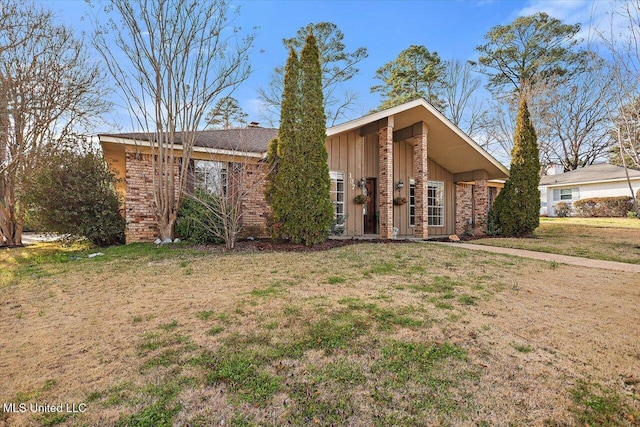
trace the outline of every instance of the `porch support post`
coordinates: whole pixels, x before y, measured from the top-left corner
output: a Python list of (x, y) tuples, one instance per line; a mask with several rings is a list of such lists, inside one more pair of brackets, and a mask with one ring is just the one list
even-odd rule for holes
[(488, 208), (488, 187), (486, 179), (476, 180), (474, 193), (475, 201), (474, 205), (475, 209), (474, 215), (475, 217), (475, 228), (474, 233), (476, 236), (481, 235), (485, 235), (487, 230)]
[(414, 236), (420, 238), (428, 238), (427, 200), (428, 188), (428, 165), (427, 148), (428, 132), (426, 124), (422, 121), (422, 133), (411, 138), (411, 142), (413, 146), (414, 176), (415, 182), (415, 221)]
[(388, 119), (387, 125), (378, 130), (379, 144), (379, 177), (378, 182), (379, 204), (379, 226), (380, 238), (385, 239), (391, 239), (393, 236), (393, 141), (393, 133), (394, 119), (392, 115)]

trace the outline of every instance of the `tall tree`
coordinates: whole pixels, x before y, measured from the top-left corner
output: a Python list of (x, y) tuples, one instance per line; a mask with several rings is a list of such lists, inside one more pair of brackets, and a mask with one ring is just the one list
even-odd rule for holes
[(105, 111), (109, 105), (104, 100), (103, 75), (99, 68), (87, 55), (83, 41), (75, 38), (71, 29), (54, 23), (51, 12), (34, 4), (7, 0), (0, 8), (0, 13), (6, 14), (0, 22), (0, 245), (21, 245), (25, 205), (21, 201), (21, 183), (25, 176), (36, 167), (42, 154), (52, 149), (56, 143), (74, 132), (86, 131), (91, 119)]
[(282, 104), (278, 137), (269, 142), (267, 159), (271, 167), (267, 179), (266, 192), (265, 197), (271, 208), (271, 217), (269, 221), (272, 237), (277, 238), (288, 238), (282, 225), (288, 221), (288, 197), (295, 189), (292, 184), (293, 179), (298, 173), (296, 166), (294, 154), (296, 151), (299, 133), (301, 112), (300, 107), (300, 99), (299, 60), (296, 52), (291, 46), (285, 68), (284, 83), (284, 90), (282, 94)]
[[(368, 56), (366, 47), (360, 47), (351, 52), (346, 51), (343, 32), (334, 24), (330, 22), (320, 22), (315, 24), (311, 23), (299, 29), (295, 37), (283, 40), (283, 44), (288, 48), (292, 46), (299, 55), (306, 42), (307, 35), (310, 29), (315, 35), (318, 45), (322, 75), (323, 103), (328, 124), (332, 125), (347, 116), (354, 103), (356, 98), (354, 94), (345, 89), (343, 83), (353, 78), (359, 71), (357, 65)], [(275, 125), (279, 119), (284, 85), (285, 68), (277, 67), (268, 86), (258, 89), (259, 97), (265, 106), (264, 117), (270, 124)]]
[(330, 183), (325, 142), (326, 136), (321, 73), (318, 47), (315, 38), (310, 30), (298, 64), (296, 51), (291, 46), (286, 69), (281, 118), (281, 124), (277, 141), (272, 141), (269, 150), (269, 159), (271, 163), (278, 161), (274, 177), (269, 179), (267, 198), (271, 205), (273, 217), (271, 223), (274, 236), (309, 245), (320, 243), (326, 239), (333, 219), (333, 209), (330, 199)]
[(231, 97), (226, 97), (219, 100), (211, 111), (210, 110), (205, 119), (206, 124), (215, 128), (226, 129), (241, 127), (246, 126), (247, 114), (242, 109), (235, 98)]
[(544, 165), (561, 164), (567, 172), (605, 159), (611, 144), (611, 136), (609, 131), (608, 100), (613, 96), (611, 80), (603, 77), (606, 71), (600, 59), (595, 57), (588, 67), (574, 78), (568, 80), (563, 77), (552, 79), (546, 84), (540, 83), (541, 87), (536, 90), (540, 95), (535, 98), (536, 108), (532, 115), (538, 135), (541, 142), (540, 147), (541, 160)]
[(419, 98), (424, 98), (438, 108), (443, 108), (445, 104), (443, 97), (443, 90), (446, 85), (444, 81), (445, 71), (445, 66), (442, 62), (437, 52), (430, 52), (425, 46), (411, 45), (410, 47), (402, 51), (395, 60), (389, 62), (377, 70), (375, 78), (381, 80), (382, 84), (371, 87), (371, 92), (381, 92), (382, 102), (376, 110), (383, 110)]
[(510, 176), (503, 189), (498, 195), (490, 212), (488, 228), (489, 232), (507, 237), (520, 237), (530, 235), (539, 225), (540, 196), (538, 190), (540, 166), (536, 133), (531, 123), (527, 103), (523, 92), (520, 102), (514, 138), (514, 146), (511, 156)]
[(182, 164), (188, 164), (195, 144), (197, 130), (205, 114), (221, 94), (230, 92), (249, 76), (248, 54), (253, 38), (239, 39), (229, 20), (229, 4), (223, 0), (201, 2), (190, 0), (113, 0), (105, 10), (115, 15), (95, 32), (94, 43), (105, 60), (106, 65), (129, 108), (129, 113), (137, 128), (148, 134), (147, 138), (155, 155), (151, 156), (155, 213), (158, 220), (160, 239), (167, 240), (175, 238), (174, 226), (187, 182), (188, 168), (180, 168), (178, 158), (182, 156)]
[(583, 67), (585, 56), (577, 47), (579, 40), (575, 38), (580, 29), (580, 24), (569, 25), (542, 12), (533, 15), (516, 18), (511, 24), (494, 26), (485, 36), (487, 43), (477, 46), (479, 57), (478, 61), (473, 63), (478, 69), (489, 77), (488, 88), (496, 92), (519, 90), (525, 85), (537, 84), (555, 76), (571, 75)]
[(445, 70), (443, 78), (444, 87), (443, 91), (445, 108), (444, 112), (445, 116), (469, 135), (473, 137), (485, 127), (486, 117), (486, 111), (484, 111), (476, 95), (481, 83), (481, 79), (472, 75), (472, 68), (469, 63), (454, 59), (445, 63)]
[(630, 195), (633, 199), (633, 210), (640, 216), (640, 204), (633, 188), (628, 171), (629, 167), (640, 169), (640, 4), (636, 2), (614, 2), (611, 15), (610, 28), (600, 32), (599, 37), (603, 45), (604, 55), (610, 59), (607, 64), (608, 76), (614, 88), (612, 96), (608, 104), (614, 142), (613, 154), (612, 159), (625, 168)]

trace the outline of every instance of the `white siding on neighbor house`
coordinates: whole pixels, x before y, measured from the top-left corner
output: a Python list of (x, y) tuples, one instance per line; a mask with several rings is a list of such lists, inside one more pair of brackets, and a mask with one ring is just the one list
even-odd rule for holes
[[(627, 180), (610, 182), (598, 183), (568, 184), (560, 186), (553, 186), (539, 187), (541, 198), (541, 206), (540, 215), (556, 216), (555, 207), (558, 202), (563, 201), (571, 204), (577, 200), (600, 197), (631, 196)], [(560, 200), (558, 196), (562, 189), (567, 190), (572, 190), (572, 200)], [(640, 179), (632, 180), (632, 186), (635, 195), (640, 188)]]

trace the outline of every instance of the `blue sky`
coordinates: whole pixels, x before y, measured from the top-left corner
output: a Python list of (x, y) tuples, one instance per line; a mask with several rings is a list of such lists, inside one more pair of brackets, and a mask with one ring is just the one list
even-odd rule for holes
[[(268, 83), (274, 67), (284, 64), (287, 53), (281, 42), (282, 38), (294, 36), (297, 30), (311, 22), (329, 21), (334, 23), (344, 32), (347, 51), (351, 51), (361, 46), (368, 48), (369, 57), (360, 63), (360, 74), (348, 83), (349, 90), (359, 95), (353, 117), (364, 114), (377, 106), (380, 102), (378, 94), (370, 94), (370, 87), (378, 83), (374, 78), (376, 70), (412, 44), (423, 45), (432, 52), (436, 51), (443, 60), (454, 59), (468, 60), (476, 58), (475, 47), (483, 42), (483, 36), (492, 26), (507, 24), (517, 17), (543, 11), (568, 23), (581, 23), (584, 29), (583, 36), (587, 37), (590, 23), (605, 19), (605, 12), (611, 7), (607, 0), (476, 0), (368, 1), (240, 0), (231, 3), (241, 8), (236, 23), (247, 31), (258, 26), (251, 63), (252, 75), (234, 94), (251, 120), (260, 121), (257, 88)], [(89, 20), (81, 18), (88, 7), (81, 0), (43, 2), (54, 11), (59, 20), (79, 31), (91, 31)]]

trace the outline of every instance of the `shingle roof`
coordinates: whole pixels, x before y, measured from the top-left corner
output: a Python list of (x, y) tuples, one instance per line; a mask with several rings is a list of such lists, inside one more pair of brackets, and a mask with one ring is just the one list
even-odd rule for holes
[[(221, 129), (198, 131), (196, 135), (196, 146), (215, 149), (242, 151), (260, 153), (265, 153), (270, 140), (277, 137), (278, 129), (270, 128), (248, 127), (250, 128), (233, 129), (219, 130)], [(98, 136), (104, 136), (141, 141), (149, 141), (149, 134), (145, 133), (122, 133), (118, 134), (102, 134)], [(180, 133), (176, 138), (176, 143), (181, 144)]]
[[(571, 184), (587, 182), (607, 181), (621, 179), (626, 179), (625, 168), (609, 164), (597, 164), (588, 166), (560, 174), (552, 175), (548, 175), (541, 178), (540, 182), (540, 186), (544, 186), (566, 184)], [(640, 171), (632, 169), (628, 169), (630, 178), (640, 179)]]

